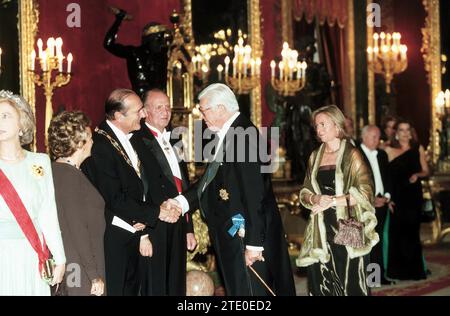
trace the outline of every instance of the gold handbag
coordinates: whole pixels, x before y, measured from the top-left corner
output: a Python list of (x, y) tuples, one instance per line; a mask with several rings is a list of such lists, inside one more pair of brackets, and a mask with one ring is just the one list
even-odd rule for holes
[(348, 219), (338, 219), (338, 231), (334, 239), (334, 243), (340, 245), (349, 246), (353, 248), (360, 248), (364, 247), (365, 243), (364, 236), (364, 223), (360, 222), (355, 218), (351, 214), (352, 208), (349, 202), (349, 196), (346, 196)]

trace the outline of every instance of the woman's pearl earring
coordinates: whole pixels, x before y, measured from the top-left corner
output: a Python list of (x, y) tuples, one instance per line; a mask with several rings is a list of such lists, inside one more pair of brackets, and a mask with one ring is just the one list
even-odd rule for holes
[(23, 136), (23, 132), (20, 130), (18, 134), (21, 138)]

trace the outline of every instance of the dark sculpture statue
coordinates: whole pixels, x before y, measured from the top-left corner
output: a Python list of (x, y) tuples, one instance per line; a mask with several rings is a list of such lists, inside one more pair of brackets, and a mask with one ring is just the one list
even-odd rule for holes
[(140, 95), (150, 89), (157, 88), (165, 91), (167, 82), (167, 68), (169, 43), (171, 42), (171, 31), (165, 26), (155, 22), (148, 23), (143, 29), (141, 46), (135, 46), (118, 44), (116, 40), (119, 28), (123, 20), (130, 20), (133, 18), (123, 10), (115, 8), (110, 8), (116, 17), (115, 21), (105, 36), (104, 47), (111, 53), (118, 57), (127, 59), (128, 74), (134, 91)]

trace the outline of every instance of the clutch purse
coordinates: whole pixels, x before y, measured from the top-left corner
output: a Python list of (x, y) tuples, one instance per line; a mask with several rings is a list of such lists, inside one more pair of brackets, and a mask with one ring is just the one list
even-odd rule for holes
[(351, 212), (352, 207), (350, 205), (348, 196), (346, 196), (348, 219), (338, 219), (338, 231), (334, 238), (334, 243), (340, 245), (349, 246), (353, 248), (360, 248), (364, 247), (365, 243), (364, 236), (364, 224), (356, 219), (357, 218), (352, 217)]
[(42, 275), (43, 280), (50, 284), (53, 279), (54, 275), (55, 262), (54, 259), (50, 258), (45, 261), (43, 266)]

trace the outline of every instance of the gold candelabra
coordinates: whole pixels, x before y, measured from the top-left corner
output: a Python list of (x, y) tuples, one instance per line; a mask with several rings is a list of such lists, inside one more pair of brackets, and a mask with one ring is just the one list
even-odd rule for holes
[(400, 43), (401, 36), (400, 33), (396, 32), (392, 34), (381, 32), (380, 34), (376, 33), (373, 34), (373, 45), (367, 47), (368, 66), (377, 74), (382, 74), (385, 79), (386, 85), (386, 92), (390, 94), (391, 90), (390, 85), (393, 79), (394, 75), (402, 72), (406, 69), (408, 64), (407, 59), (407, 46)]
[(445, 113), (446, 109), (450, 109), (450, 90), (448, 89), (444, 92), (445, 91), (440, 91), (437, 96), (435, 101), (436, 105), (436, 111), (438, 115), (441, 115)]
[[(38, 53), (37, 57), (34, 48), (31, 54), (31, 64), (29, 70), (32, 75), (33, 80), (36, 85), (43, 87), (46, 100), (45, 123), (45, 142), (47, 146), (48, 134), (48, 128), (53, 115), (52, 101), (52, 97), (55, 89), (66, 85), (70, 82), (72, 71), (72, 65), (73, 57), (71, 53), (69, 53), (66, 58), (62, 52), (63, 41), (60, 37), (55, 40), (52, 36), (47, 41), (47, 48), (43, 51), (43, 43), (42, 39), (38, 39), (37, 43), (38, 49)], [(38, 59), (40, 66), (39, 72), (35, 67), (36, 59)], [(65, 58), (67, 61), (67, 67), (65, 72), (63, 64)], [(53, 73), (56, 69), (57, 73)]]
[(296, 50), (290, 49), (288, 43), (284, 42), (281, 54), (282, 58), (278, 65), (279, 73), (277, 77), (276, 72), (276, 63), (273, 59), (270, 64), (271, 68), (271, 83), (273, 87), (280, 95), (287, 96), (294, 96), (296, 93), (304, 88), (306, 83), (306, 71), (307, 65), (305, 61), (302, 62), (298, 61), (298, 53)]
[[(248, 94), (260, 81), (261, 58), (252, 56), (252, 49), (250, 45), (243, 45), (244, 41), (243, 37), (239, 37), (238, 44), (234, 46), (234, 57), (232, 61), (232, 70), (230, 76), (230, 57), (226, 56), (224, 61), (225, 65), (224, 70), (226, 83), (238, 94)], [(223, 68), (218, 66), (219, 78), (221, 80)]]

